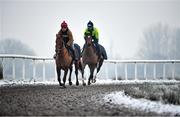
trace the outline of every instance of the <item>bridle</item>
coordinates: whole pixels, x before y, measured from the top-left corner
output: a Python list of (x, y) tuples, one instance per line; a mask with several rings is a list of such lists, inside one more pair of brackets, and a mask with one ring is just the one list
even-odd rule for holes
[[(92, 41), (92, 37), (91, 36), (87, 36), (85, 37), (86, 43), (88, 46), (90, 44), (91, 46), (93, 42)], [(88, 43), (88, 40), (92, 42), (90, 43)]]
[(61, 39), (62, 45), (62, 47), (57, 49), (57, 53), (60, 53), (65, 47), (64, 41), (62, 40)]

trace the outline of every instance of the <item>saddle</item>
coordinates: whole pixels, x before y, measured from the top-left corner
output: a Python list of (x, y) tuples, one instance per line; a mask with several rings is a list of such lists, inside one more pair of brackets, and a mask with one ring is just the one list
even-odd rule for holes
[(67, 47), (65, 48), (69, 51), (68, 52), (73, 59), (73, 53), (71, 49)]
[[(74, 51), (73, 49), (73, 48), (68, 48), (66, 47), (68, 51), (72, 58), (76, 59), (74, 60), (79, 60), (81, 56), (80, 55), (80, 50), (81, 52), (80, 47), (78, 44), (74, 44)], [(73, 53), (74, 52), (74, 55)]]

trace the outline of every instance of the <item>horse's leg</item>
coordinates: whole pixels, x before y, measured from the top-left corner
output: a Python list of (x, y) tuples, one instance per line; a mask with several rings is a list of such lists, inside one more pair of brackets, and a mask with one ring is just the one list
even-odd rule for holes
[(76, 81), (76, 85), (78, 86), (79, 85), (78, 76), (78, 63), (75, 63), (75, 69)]
[(93, 80), (93, 78), (95, 67), (93, 66), (89, 66), (90, 70), (90, 76), (88, 80), (88, 85), (92, 84), (91, 83), (91, 80)]
[(79, 67), (80, 70), (82, 75), (82, 82), (83, 86), (86, 86), (86, 83), (83, 81), (85, 80), (84, 76), (84, 72), (85, 66), (83, 66), (82, 62), (80, 62)]
[(97, 74), (99, 72), (104, 60), (105, 59), (100, 59), (99, 64), (97, 70)]
[(93, 79), (93, 83), (97, 82), (96, 81), (96, 77), (98, 72), (99, 72), (104, 60), (105, 59), (100, 59), (97, 69), (97, 71), (94, 78)]
[(80, 71), (82, 75), (82, 82), (83, 86), (86, 86), (86, 84), (84, 80), (85, 80), (84, 75), (85, 64), (84, 66), (82, 62), (80, 62), (79, 67)]
[(61, 77), (60, 79), (61, 75), (61, 69), (57, 67), (56, 66), (57, 75), (60, 87), (61, 86), (63, 85), (61, 82)]
[(64, 72), (63, 83), (64, 83), (63, 86), (65, 87), (66, 78), (68, 71), (68, 69), (65, 69)]
[(69, 79), (69, 85), (72, 85), (71, 77), (73, 68), (72, 66), (68, 69), (70, 70)]

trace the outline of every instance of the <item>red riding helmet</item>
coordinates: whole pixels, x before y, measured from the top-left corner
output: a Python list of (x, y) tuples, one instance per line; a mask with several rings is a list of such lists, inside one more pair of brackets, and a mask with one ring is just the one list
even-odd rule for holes
[(68, 26), (66, 22), (64, 20), (61, 24), (61, 28), (67, 28)]

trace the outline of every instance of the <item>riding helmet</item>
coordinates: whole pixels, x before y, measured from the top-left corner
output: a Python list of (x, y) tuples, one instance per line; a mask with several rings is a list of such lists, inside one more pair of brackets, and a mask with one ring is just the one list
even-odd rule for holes
[(66, 22), (64, 20), (61, 24), (61, 28), (67, 28), (68, 26)]
[(88, 28), (93, 28), (93, 24), (90, 20), (87, 25)]

